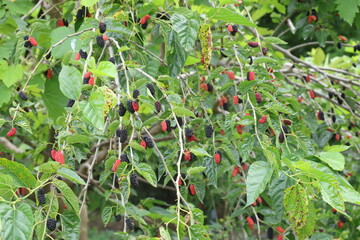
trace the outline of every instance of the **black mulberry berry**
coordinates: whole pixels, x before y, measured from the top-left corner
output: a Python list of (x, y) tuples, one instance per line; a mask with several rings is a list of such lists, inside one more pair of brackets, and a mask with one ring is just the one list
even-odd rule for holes
[(37, 198), (40, 204), (46, 204), (46, 200), (45, 193), (44, 189), (41, 188), (37, 190)]
[(50, 231), (54, 231), (56, 227), (56, 220), (51, 218), (48, 218), (47, 223), (47, 227)]
[(182, 126), (183, 124), (183, 119), (180, 117), (176, 117), (176, 119), (179, 125)]
[(143, 139), (145, 142), (147, 147), (152, 148), (154, 147), (154, 144), (151, 138), (147, 136), (144, 136)]
[(105, 42), (102, 35), (98, 35), (96, 38), (96, 41), (99, 47), (103, 48), (105, 46)]
[(126, 223), (127, 229), (131, 231), (132, 230), (134, 230), (134, 226), (131, 220), (129, 219), (131, 218), (126, 218)]
[(347, 221), (344, 215), (340, 215), (339, 218), (339, 220), (343, 223), (345, 223)]
[(27, 95), (22, 91), (19, 91), (18, 94), (22, 100), (27, 101), (28, 99)]
[(285, 137), (283, 133), (282, 132), (280, 133), (278, 138), (280, 143), (283, 143), (285, 139)]
[(139, 186), (138, 177), (136, 173), (132, 173), (130, 176), (130, 181), (131, 185), (135, 187), (136, 188)]
[(106, 24), (102, 22), (100, 22), (99, 25), (99, 29), (100, 33), (104, 33), (106, 30)]
[(121, 153), (120, 158), (121, 162), (125, 162), (130, 163), (129, 159), (126, 153), (122, 154)]
[(47, 58), (45, 59), (50, 59), (51, 55), (51, 51), (45, 56)]
[(149, 90), (153, 97), (154, 95), (155, 97), (155, 89), (153, 84), (149, 83), (147, 84), (146, 85), (146, 86)]
[(283, 131), (285, 134), (288, 134), (289, 132), (288, 128), (284, 125), (282, 125)]
[(136, 88), (133, 92), (133, 98), (135, 98), (136, 99), (140, 94), (139, 90), (137, 89)]
[(274, 233), (274, 231), (272, 227), (269, 227), (267, 231), (267, 235), (268, 239), (273, 239)]
[(116, 222), (120, 222), (121, 218), (121, 215), (119, 214), (114, 213), (115, 219)]
[(84, 18), (85, 7), (84, 6), (78, 10), (76, 14), (76, 19), (79, 19), (77, 20)]
[(148, 26), (148, 22), (143, 23), (145, 24), (141, 24), (141, 28), (145, 30), (145, 28), (146, 30)]
[(81, 57), (81, 58), (86, 59), (87, 59), (88, 54), (87, 53), (87, 52), (82, 50), (81, 48), (79, 51), (79, 53)]
[(118, 112), (120, 117), (121, 115), (121, 117), (125, 115), (126, 111), (126, 109), (123, 104), (124, 103), (120, 102), (119, 107), (119, 111)]
[(158, 18), (164, 20), (170, 20), (170, 15), (168, 13), (164, 12), (159, 12), (158, 14), (157, 12), (156, 18)]
[(120, 142), (123, 143), (125, 143), (127, 139), (127, 136), (128, 134), (126, 129), (117, 129), (116, 132), (117, 138), (118, 136), (120, 138)]
[(155, 108), (157, 113), (160, 113), (161, 111), (161, 103), (158, 101), (156, 101), (155, 104)]
[(66, 106), (68, 107), (72, 107), (74, 105), (75, 101), (76, 100), (70, 99), (69, 99)]
[(107, 60), (110, 62), (114, 64), (115, 64), (115, 58), (113, 57), (111, 57)]
[(206, 137), (209, 138), (211, 137), (213, 133), (213, 129), (211, 125), (206, 125), (205, 128)]
[(22, 38), (26, 41), (24, 43), (24, 47), (29, 48), (31, 48), (33, 46), (30, 42), (29, 40), (29, 36), (25, 36)]
[(188, 138), (193, 136), (193, 130), (188, 128), (185, 130), (185, 136)]

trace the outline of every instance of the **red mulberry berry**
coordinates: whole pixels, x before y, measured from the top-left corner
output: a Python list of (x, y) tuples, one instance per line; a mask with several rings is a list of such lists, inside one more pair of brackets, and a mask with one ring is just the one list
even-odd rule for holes
[(314, 99), (316, 96), (315, 92), (312, 90), (308, 91), (308, 92), (311, 99)]
[(115, 64), (115, 57), (111, 57), (107, 60), (110, 62), (114, 64)]
[(178, 176), (177, 181), (178, 185), (181, 186), (183, 185), (183, 180), (182, 182), (181, 176)]
[(219, 164), (221, 161), (221, 153), (222, 152), (218, 151), (214, 154), (214, 159), (217, 164)]
[(114, 163), (112, 167), (112, 171), (115, 172), (116, 172), (118, 168), (121, 163), (121, 160), (119, 159), (117, 159)]
[(255, 96), (257, 103), (261, 103), (262, 101), (262, 95), (261, 94), (257, 92), (256, 94), (255, 92)]
[(13, 127), (13, 128), (10, 129), (12, 130), (8, 131), (7, 136), (7, 137), (11, 137), (15, 135), (17, 130), (15, 130), (17, 129)]
[(57, 151), (53, 149), (53, 150), (50, 151), (50, 155), (53, 160), (55, 160), (56, 155)]
[(338, 228), (343, 228), (344, 224), (343, 222), (339, 221), (337, 223)]
[(253, 47), (251, 48), (255, 48), (259, 46), (259, 43), (257, 42), (248, 42), (248, 46)]
[(143, 139), (140, 143), (141, 147), (142, 146), (145, 150), (147, 146), (145, 141)]
[(183, 157), (184, 160), (186, 161), (190, 161), (192, 158), (192, 153), (189, 151), (185, 151)]
[(133, 108), (133, 104), (131, 103), (134, 103), (130, 100), (127, 101), (127, 106), (128, 110), (130, 113), (134, 113), (135, 111)]
[(150, 17), (150, 15), (145, 15), (142, 19), (141, 17), (140, 24), (145, 24), (148, 20)]
[(34, 39), (36, 38), (30, 37), (29, 36), (29, 41), (32, 46), (37, 46), (38, 44), (36, 40)]
[(95, 84), (94, 79), (94, 77), (90, 77), (89, 82), (88, 80), (88, 84), (93, 86)]
[(75, 59), (76, 61), (80, 60), (81, 57), (80, 53), (76, 53), (75, 55)]
[(46, 72), (46, 77), (47, 79), (51, 79), (53, 74), (52, 70), (50, 69), (49, 68)]
[(337, 212), (337, 210), (333, 208), (332, 209), (333, 214), (336, 214)]
[(315, 23), (317, 21), (317, 17), (314, 15), (309, 15), (308, 18), (307, 22), (309, 23), (307, 24), (311, 24), (314, 20)]
[(291, 120), (287, 119), (286, 119), (283, 121), (285, 125), (291, 125), (292, 124)]
[(278, 226), (277, 225), (276, 229), (278, 232), (282, 233), (286, 232), (285, 231), (282, 227)]
[(259, 120), (258, 122), (261, 124), (265, 123), (267, 119), (267, 116), (265, 115), (263, 115)]
[(194, 185), (192, 183), (191, 186), (190, 184), (188, 188), (189, 190), (189, 191), (192, 196), (196, 195), (196, 190)]
[(263, 47), (262, 50), (263, 55), (267, 55), (267, 48), (265, 47)]
[(167, 119), (167, 120), (161, 122), (161, 126), (163, 131), (166, 132), (166, 131), (169, 132), (171, 131), (171, 124), (170, 120)]
[(106, 41), (110, 39), (104, 34), (103, 33), (102, 37), (104, 41)]
[(89, 71), (88, 71), (84, 74), (84, 78), (88, 78), (93, 74)]
[(283, 240), (283, 235), (278, 235), (277, 240)]
[(254, 222), (251, 217), (247, 217), (247, 219), (246, 217), (247, 223), (250, 229), (253, 230), (254, 228)]
[(230, 71), (226, 73), (228, 74), (226, 75), (228, 75), (230, 80), (235, 80), (235, 76), (234, 72)]
[(136, 101), (132, 101), (132, 106), (133, 110), (137, 112), (139, 109), (139, 105), (138, 100), (134, 100)]
[(239, 103), (239, 97), (237, 96), (233, 96), (233, 101), (234, 105), (240, 104)]
[(242, 125), (236, 125), (235, 127), (238, 133), (238, 134), (242, 134)]
[(340, 215), (339, 218), (339, 219), (342, 223), (346, 223), (347, 220), (346, 219), (344, 215)]
[(232, 177), (234, 177), (240, 172), (240, 168), (237, 166), (235, 166), (232, 172)]
[(251, 71), (247, 73), (247, 79), (248, 81), (252, 81), (255, 80), (255, 73), (252, 71)]
[(60, 165), (65, 163), (65, 159), (63, 153), (61, 151), (57, 151), (55, 155), (55, 161), (56, 161), (60, 163)]
[(145, 30), (146, 28), (147, 30), (148, 22), (143, 23), (145, 24), (141, 24), (141, 28)]
[(199, 89), (201, 90), (208, 91), (208, 85), (206, 83), (202, 83), (202, 85), (201, 83)]

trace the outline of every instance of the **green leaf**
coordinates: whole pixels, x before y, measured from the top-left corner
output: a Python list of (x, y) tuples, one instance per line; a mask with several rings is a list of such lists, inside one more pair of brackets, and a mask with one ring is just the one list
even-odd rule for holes
[(15, 184), (20, 187), (33, 188), (36, 186), (36, 180), (34, 176), (31, 173), (24, 165), (4, 158), (0, 158), (0, 173), (6, 174), (11, 176), (14, 180)]
[(171, 240), (171, 237), (168, 231), (164, 229), (165, 228), (161, 226), (159, 230), (161, 237), (166, 240)]
[[(74, 49), (78, 50), (81, 43), (79, 36), (76, 36), (69, 38), (56, 47), (51, 51), (51, 55), (56, 58), (63, 58), (70, 49)], [(61, 27), (59, 28), (55, 28), (50, 34), (51, 41), (51, 45), (53, 45), (64, 39), (66, 36), (74, 33), (74, 29), (65, 27)]]
[(300, 170), (302, 174), (303, 174), (306, 176), (317, 179), (319, 181), (326, 182), (330, 184), (335, 183), (337, 182), (336, 178), (333, 176), (329, 174), (316, 169), (312, 166), (310, 161), (298, 161), (294, 163), (293, 166), (294, 167)]
[(0, 195), (3, 199), (8, 200), (12, 200), (10, 199), (14, 196), (13, 192), (15, 192), (17, 188), (13, 183), (14, 181), (12, 177), (8, 175), (0, 175)]
[(325, 152), (340, 152), (345, 151), (350, 148), (350, 146), (342, 145), (333, 145), (331, 146), (327, 146), (322, 150)]
[(48, 173), (56, 173), (58, 169), (60, 166), (60, 164), (58, 162), (54, 161), (51, 161), (44, 163), (39, 166), (38, 169), (39, 172)]
[(138, 173), (144, 177), (152, 186), (157, 187), (157, 180), (155, 172), (153, 170), (149, 164), (145, 163), (141, 163), (135, 167)]
[(105, 103), (104, 99), (99, 98), (95, 99), (92, 99), (93, 95), (100, 95), (96, 92), (93, 92), (89, 100), (90, 101), (83, 101), (79, 103), (79, 105), (82, 111), (84, 118), (90, 123), (97, 128), (101, 130), (104, 126), (104, 107)]
[(61, 192), (61, 193), (67, 201), (71, 206), (77, 216), (79, 217), (79, 205), (78, 200), (76, 196), (69, 186), (63, 181), (59, 180), (54, 180), (53, 183)]
[(257, 81), (243, 81), (239, 83), (238, 90), (241, 92), (239, 93), (245, 94), (247, 92), (253, 87), (257, 85)]
[(91, 140), (89, 136), (84, 135), (80, 134), (73, 134), (75, 135), (70, 135), (66, 137), (66, 142), (69, 144), (79, 143), (83, 143), (87, 145), (88, 145)]
[(321, 152), (318, 157), (324, 162), (328, 164), (331, 168), (338, 171), (342, 171), (344, 168), (345, 163), (345, 159), (343, 155), (341, 153), (337, 152)]
[(318, 40), (319, 44), (321, 47), (325, 47), (326, 45), (325, 43), (329, 35), (327, 30), (323, 30), (321, 29), (317, 31), (316, 30), (315, 34)]
[(196, 117), (193, 112), (183, 107), (175, 107), (173, 110), (178, 117), (182, 117), (187, 116), (193, 117), (195, 118)]
[(103, 222), (105, 225), (106, 226), (110, 221), (111, 217), (113, 214), (112, 207), (108, 206), (105, 206), (102, 211), (101, 216), (101, 218)]
[(192, 167), (187, 169), (187, 173), (188, 175), (192, 175), (194, 174), (203, 172), (206, 168), (201, 166), (197, 167)]
[(256, 198), (265, 190), (267, 184), (271, 178), (273, 171), (273, 170), (269, 163), (262, 161), (257, 161), (250, 165), (250, 167), (248, 173), (246, 184), (247, 201), (246, 206), (248, 206), (255, 202)]
[(360, 205), (360, 193), (355, 190), (351, 187), (352, 188), (346, 187), (340, 186), (340, 187), (339, 191), (345, 202), (353, 203), (359, 205)]
[(32, 214), (31, 207), (27, 204), (23, 203), (15, 209), (8, 205), (0, 205), (1, 232), (0, 235), (2, 239), (21, 239), (28, 240), (32, 239), (32, 230), (34, 219)]
[(108, 61), (101, 61), (97, 67), (96, 69), (90, 69), (91, 72), (96, 76), (106, 76), (110, 77), (115, 78), (117, 74), (116, 66), (110, 62)]
[(193, 17), (189, 19), (188, 19), (184, 16), (177, 13), (176, 13), (171, 16), (171, 21), (173, 25), (173, 29), (177, 32), (178, 39), (182, 47), (187, 51), (193, 50), (195, 41), (197, 38), (197, 34), (200, 26), (199, 19), (195, 13)]
[(277, 63), (278, 61), (272, 58), (268, 57), (259, 57), (255, 58), (255, 59), (253, 63), (254, 64), (270, 63)]
[(288, 43), (279, 38), (275, 37), (264, 37), (262, 41), (262, 43), (271, 44), (288, 44)]
[(245, 17), (237, 13), (225, 8), (213, 8), (213, 9), (209, 11), (207, 15), (208, 15), (209, 19), (222, 20), (220, 21), (235, 23), (233, 24), (238, 24), (251, 27), (257, 27), (257, 26), (249, 21), (248, 18)]
[(310, 201), (308, 201), (308, 210), (309, 214), (306, 222), (304, 226), (298, 230), (297, 234), (298, 232), (299, 239), (305, 239), (312, 234), (316, 225), (316, 221), (317, 217), (316, 215), (316, 211), (312, 202)]
[(18, 81), (22, 79), (24, 71), (22, 65), (12, 65), (8, 66), (8, 64), (5, 60), (1, 60), (0, 63), (0, 81), (1, 79), (7, 88), (8, 86), (8, 88), (12, 86)]
[(59, 117), (66, 113), (65, 108), (65, 107), (68, 100), (62, 93), (60, 90), (59, 81), (55, 80), (50, 80), (52, 81), (46, 81), (45, 84), (45, 89), (43, 95), (42, 93), (42, 98), (45, 104), (46, 108), (47, 109), (49, 118), (55, 120)]
[(63, 66), (61, 71), (59, 75), (60, 89), (63, 94), (70, 99), (74, 99), (75, 100), (79, 99), (81, 93), (82, 83), (81, 73), (75, 67)]
[(77, 214), (76, 214), (72, 211), (67, 211), (69, 210), (65, 211), (61, 214), (62, 231), (62, 235), (64, 239), (79, 239), (80, 231), (80, 220)]
[(85, 6), (86, 7), (90, 7), (97, 3), (99, 0), (81, 0), (81, 5)]
[(42, 209), (36, 209), (34, 215), (34, 219), (37, 224), (35, 226), (35, 231), (37, 236), (42, 236), (46, 230), (45, 222), (43, 220)]
[(191, 148), (191, 149), (190, 151), (197, 156), (207, 156), (211, 157), (210, 156), (204, 149), (200, 148)]
[(357, 13), (359, 12), (360, 1), (358, 0), (336, 0), (337, 7), (336, 8), (341, 18), (351, 25), (352, 25), (353, 22)]
[(283, 104), (279, 102), (269, 102), (271, 103), (267, 103), (264, 107), (268, 110), (272, 110), (278, 112), (282, 112), (288, 114), (294, 114), (294, 113), (290, 108)]
[(186, 52), (181, 45), (178, 39), (177, 35), (175, 31), (171, 31), (168, 40), (169, 50), (166, 55), (167, 57), (168, 64), (169, 70), (169, 75), (173, 77), (177, 76), (181, 71), (185, 63), (186, 59)]
[(299, 184), (297, 184), (290, 187), (285, 190), (284, 199), (283, 201), (286, 212), (286, 215), (290, 223), (292, 228), (294, 229), (297, 234), (299, 234), (300, 229), (304, 226), (305, 226), (309, 213), (307, 194), (303, 187)]
[(57, 173), (61, 175), (71, 181), (75, 183), (81, 184), (83, 185), (87, 184), (84, 181), (77, 173), (70, 169), (66, 168), (59, 168), (57, 171)]
[(294, 184), (294, 181), (283, 173), (284, 174), (281, 174), (279, 178), (277, 178), (271, 182), (271, 184), (269, 188), (269, 197), (270, 195), (272, 209), (274, 210), (276, 219), (280, 222), (282, 218), (284, 211), (283, 203), (284, 193), (285, 189), (289, 187)]
[(316, 233), (312, 235), (310, 239), (311, 240), (332, 240), (334, 239), (333, 236), (323, 233)]
[(330, 184), (326, 182), (320, 182), (320, 186), (322, 197), (322, 199), (335, 209), (340, 212), (344, 213), (345, 208), (344, 204), (344, 200), (342, 196), (339, 191), (339, 186), (333, 185), (335, 184)]

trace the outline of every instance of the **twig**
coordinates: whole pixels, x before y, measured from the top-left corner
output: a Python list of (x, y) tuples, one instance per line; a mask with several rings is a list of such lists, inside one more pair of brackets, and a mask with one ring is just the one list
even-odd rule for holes
[(43, 0), (39, 0), (35, 6), (26, 14), (21, 17), (22, 21), (23, 20), (33, 13), (38, 7), (42, 4)]

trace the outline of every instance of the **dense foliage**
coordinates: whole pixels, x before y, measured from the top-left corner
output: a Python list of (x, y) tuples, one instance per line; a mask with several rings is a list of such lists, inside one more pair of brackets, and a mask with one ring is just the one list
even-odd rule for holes
[[(360, 220), (359, 168), (360, 96), (359, 42), (360, 0), (271, 0), (107, 1), (99, 0), (63, 1), (56, 0), (48, 1), (6, 0), (1, 3), (0, 18), (0, 239), (167, 239), (358, 239)], [(112, 233), (103, 232), (103, 226)]]

